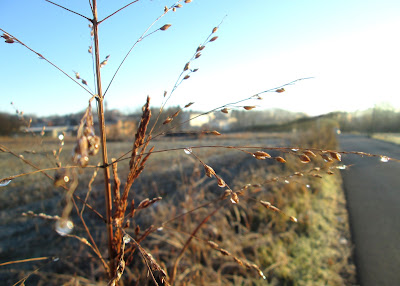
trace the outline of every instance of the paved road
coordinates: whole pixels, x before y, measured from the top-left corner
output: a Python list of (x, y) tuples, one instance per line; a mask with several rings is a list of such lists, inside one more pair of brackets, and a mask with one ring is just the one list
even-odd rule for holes
[[(396, 162), (381, 163), (378, 158), (364, 158), (354, 155), (345, 155), (342, 162), (355, 165), (342, 172), (349, 211), (353, 240), (355, 244), (355, 256), (359, 281), (362, 286), (393, 286), (400, 285), (400, 163)], [(376, 154), (381, 154), (400, 159), (400, 146), (368, 138), (364, 136), (348, 135), (340, 135), (339, 140), (342, 151), (361, 151)]]

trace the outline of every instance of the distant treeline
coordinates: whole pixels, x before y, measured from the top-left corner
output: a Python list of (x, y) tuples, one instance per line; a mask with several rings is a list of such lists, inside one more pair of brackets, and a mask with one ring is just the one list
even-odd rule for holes
[[(378, 106), (365, 111), (353, 112), (335, 112), (313, 117), (308, 116), (303, 113), (296, 113), (278, 109), (270, 110), (253, 110), (249, 111), (243, 110), (231, 110), (228, 115), (220, 112), (216, 111), (215, 119), (204, 125), (201, 129), (205, 130), (210, 129), (219, 129), (214, 126), (226, 116), (234, 119), (226, 131), (236, 132), (245, 131), (260, 131), (283, 132), (293, 131), (301, 129), (313, 122), (322, 119), (328, 119), (334, 123), (343, 132), (353, 132), (372, 133), (383, 132), (400, 133), (400, 112), (391, 108)], [(82, 112), (74, 114), (51, 116), (45, 117), (13, 115), (6, 113), (0, 113), (0, 136), (8, 136), (14, 134), (23, 133), (24, 128), (30, 123), (30, 127), (41, 126), (69, 126), (78, 125), (82, 116)], [(182, 110), (177, 107), (172, 107), (165, 110), (159, 118), (154, 129), (155, 133), (166, 132), (199, 131), (198, 129), (191, 127), (189, 123), (190, 114), (199, 114), (202, 112), (197, 112)], [(130, 114), (124, 114), (116, 110), (112, 110), (106, 114), (106, 122), (112, 122), (118, 120), (123, 120), (140, 121), (140, 111)], [(159, 112), (159, 108), (152, 108), (152, 117), (150, 127), (155, 123)], [(169, 118), (174, 118), (169, 124), (163, 124)], [(171, 129), (174, 125), (176, 128)]]

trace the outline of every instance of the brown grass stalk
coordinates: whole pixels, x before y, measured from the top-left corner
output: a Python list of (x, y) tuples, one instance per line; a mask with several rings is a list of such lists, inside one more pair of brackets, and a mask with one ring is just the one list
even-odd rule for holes
[(191, 234), (190, 236), (181, 250), (174, 263), (170, 277), (169, 282), (172, 286), (174, 283), (179, 263), (182, 258), (184, 253), (188, 247), (192, 240), (203, 225), (216, 213), (221, 209), (223, 205), (220, 205), (206, 216), (197, 226)]
[(104, 101), (102, 89), (100, 66), (99, 36), (98, 26), (97, 5), (97, 0), (93, 0), (92, 5), (93, 19), (91, 20), (93, 25), (93, 30), (95, 58), (97, 92), (98, 112), (98, 116), (100, 128), (100, 135), (102, 154), (102, 161), (104, 168), (104, 177), (105, 199), (106, 219), (107, 239), (108, 251), (110, 262), (109, 266), (110, 270), (110, 279), (115, 275), (115, 262), (116, 254), (113, 245), (113, 235), (114, 237), (112, 221), (112, 198), (111, 187), (110, 172), (108, 166), (107, 144), (105, 128), (104, 107)]

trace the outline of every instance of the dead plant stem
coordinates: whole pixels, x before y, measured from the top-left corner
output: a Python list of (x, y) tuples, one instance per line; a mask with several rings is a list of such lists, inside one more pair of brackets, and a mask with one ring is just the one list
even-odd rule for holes
[(98, 115), (100, 130), (100, 138), (101, 142), (102, 154), (103, 165), (105, 166), (104, 171), (105, 196), (106, 218), (106, 223), (108, 243), (108, 252), (110, 261), (109, 265), (110, 271), (110, 279), (114, 276), (115, 272), (115, 262), (114, 264), (115, 252), (113, 246), (113, 237), (112, 214), (112, 198), (111, 189), (110, 172), (108, 167), (108, 160), (106, 140), (105, 124), (103, 100), (101, 80), (100, 66), (98, 22), (97, 9), (97, 1), (93, 0), (93, 17), (92, 21), (93, 25), (94, 39), (95, 59), (96, 69), (97, 98), (98, 104)]

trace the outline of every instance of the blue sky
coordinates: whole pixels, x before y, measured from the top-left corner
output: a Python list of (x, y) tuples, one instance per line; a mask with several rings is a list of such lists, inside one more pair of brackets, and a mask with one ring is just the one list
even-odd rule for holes
[[(281, 108), (315, 115), (337, 110), (350, 111), (367, 109), (377, 104), (388, 103), (400, 109), (399, 79), (400, 72), (400, 0), (308, 1), (262, 1), (194, 0), (174, 13), (169, 13), (155, 25), (155, 29), (167, 23), (173, 24), (166, 32), (158, 32), (141, 42), (133, 51), (123, 66), (106, 96), (108, 107), (130, 112), (143, 105), (147, 94), (151, 96), (153, 105), (160, 105), (164, 90), (170, 91), (186, 63), (213, 28), (227, 15), (217, 34), (219, 39), (207, 45), (200, 58), (192, 63), (192, 67), (200, 69), (176, 90), (169, 104), (182, 106), (189, 102), (195, 102), (192, 108), (205, 111), (229, 102), (245, 98), (264, 90), (304, 77), (315, 77), (286, 88), (286, 93), (271, 93), (264, 96), (264, 100), (251, 103), (263, 108)], [(0, 0), (0, 28), (4, 29), (52, 61), (73, 77), (75, 70), (93, 87), (93, 78), (91, 57), (87, 52), (90, 41), (88, 21), (43, 1), (21, 0)], [(15, 112), (10, 102), (25, 113), (40, 115), (67, 114), (85, 109), (90, 95), (48, 64), (20, 45), (1, 42), (0, 47), (0, 112)], [(109, 62), (102, 70), (103, 85), (107, 86), (114, 72), (130, 47), (152, 21), (161, 14), (165, 5), (170, 6), (176, 1), (154, 0), (142, 0), (104, 22), (100, 26), (101, 59), (110, 54)], [(99, 17), (102, 18), (129, 2), (117, 0), (112, 1), (98, 0)], [(90, 17), (88, 1), (72, 0), (55, 2)]]

